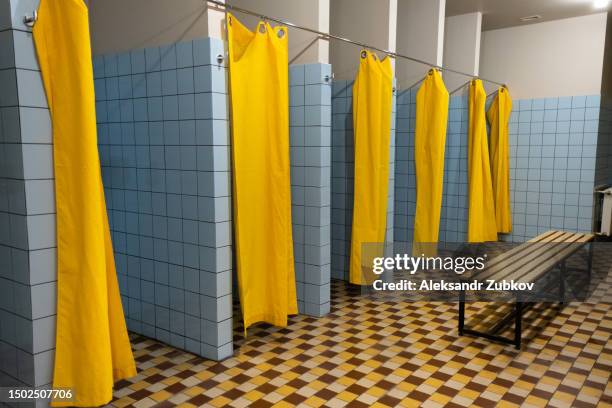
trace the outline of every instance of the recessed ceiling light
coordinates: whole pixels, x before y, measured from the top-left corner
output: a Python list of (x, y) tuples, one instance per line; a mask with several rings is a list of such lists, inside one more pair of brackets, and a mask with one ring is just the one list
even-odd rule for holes
[(541, 15), (532, 15), (530, 16), (521, 17), (519, 21), (526, 22), (542, 19)]
[(594, 8), (601, 9), (605, 8), (608, 6), (609, 0), (594, 0), (593, 4)]

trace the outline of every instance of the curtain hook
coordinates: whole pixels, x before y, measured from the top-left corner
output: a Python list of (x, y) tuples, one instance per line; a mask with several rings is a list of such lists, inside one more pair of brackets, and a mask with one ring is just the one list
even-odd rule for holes
[(35, 9), (30, 16), (26, 14), (23, 18), (23, 23), (28, 27), (33, 27), (38, 18), (37, 12)]

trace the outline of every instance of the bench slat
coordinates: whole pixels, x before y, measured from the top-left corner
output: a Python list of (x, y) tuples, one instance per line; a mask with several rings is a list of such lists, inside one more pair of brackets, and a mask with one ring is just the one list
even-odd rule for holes
[[(515, 247), (496, 257), (489, 261), (487, 265), (487, 269), (492, 267), (501, 262), (509, 258), (514, 257), (518, 254), (522, 254), (525, 249), (534, 247), (533, 243), (538, 242), (545, 239), (553, 239), (561, 235), (566, 234), (562, 231), (554, 231), (554, 230), (540, 235), (532, 240)], [(536, 239), (540, 239), (537, 242)]]
[(507, 279), (521, 280), (522, 277), (535, 269), (539, 270), (541, 266), (548, 266), (549, 268), (556, 265), (560, 260), (558, 258), (558, 254), (564, 251), (568, 247), (576, 245), (579, 237), (573, 236), (571, 240), (543, 245), (541, 249), (537, 254), (538, 258), (529, 262), (524, 263), (518, 267), (511, 270), (501, 270), (489, 278), (494, 279)]
[(576, 252), (589, 242), (594, 239), (594, 235), (590, 234), (584, 234), (579, 240), (569, 244), (562, 250), (559, 252), (547, 262), (528, 272), (519, 279), (525, 282), (531, 282), (538, 279), (543, 274)]
[(558, 235), (560, 233), (567, 233), (567, 232), (556, 230), (551, 230), (539, 235), (526, 242), (549, 242), (554, 239), (554, 237)]
[(488, 278), (500, 272), (505, 275), (509, 275), (524, 267), (532, 268), (538, 265), (538, 258), (558, 244), (565, 242), (571, 242), (579, 238), (571, 233), (564, 233), (559, 235), (555, 236), (554, 241), (547, 243), (529, 243), (521, 245), (521, 251), (516, 252), (512, 257), (505, 259), (501, 262), (494, 263), (494, 266), (489, 266), (475, 277), (480, 279)]

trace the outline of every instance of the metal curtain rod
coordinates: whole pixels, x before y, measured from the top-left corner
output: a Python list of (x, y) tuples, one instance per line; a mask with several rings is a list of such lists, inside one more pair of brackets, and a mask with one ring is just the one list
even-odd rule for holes
[(249, 10), (216, 0), (203, 0), (206, 2), (234, 11), (254, 16), (266, 21), (272, 21), (287, 26), (316, 34), (323, 38), (336, 40), (355, 45), (364, 48), (381, 52), (393, 58), (401, 58), (425, 65), (443, 71), (450, 72), (468, 77), (477, 79), (501, 86), (505, 86), (505, 84), (485, 78), (457, 70), (442, 66), (437, 65), (423, 60), (393, 52), (381, 48), (335, 35), (323, 32), (307, 27), (298, 25), (291, 22), (268, 16)]

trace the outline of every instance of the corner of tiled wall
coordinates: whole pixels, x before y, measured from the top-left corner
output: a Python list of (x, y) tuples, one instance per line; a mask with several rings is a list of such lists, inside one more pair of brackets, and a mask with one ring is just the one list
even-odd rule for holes
[(291, 65), (289, 69), (290, 85), (290, 130), (292, 202), (292, 216), (297, 295), (300, 312), (313, 316), (321, 316), (330, 312), (331, 238), (331, 113), (331, 66), (327, 64), (314, 63), (302, 65)]
[[(55, 342), (56, 272), (55, 212), (51, 123), (30, 29), (23, 25), (22, 17), (36, 8), (38, 1), (14, 1), (2, 0), (0, 4), (0, 93), (0, 386), (41, 387), (51, 383)], [(36, 405), (46, 405), (46, 400)]]
[[(332, 269), (331, 274), (334, 279), (349, 280), (349, 273), (350, 251), (353, 213), (354, 185), (354, 144), (352, 110), (352, 80), (334, 80), (332, 86), (332, 171), (331, 178), (332, 186), (331, 191), (332, 201)], [(391, 249), (395, 239), (396, 229), (395, 217), (396, 209), (395, 203), (396, 185), (396, 127), (397, 103), (398, 97), (394, 91), (392, 103), (390, 151), (389, 162), (389, 182), (386, 232), (385, 237), (386, 249)]]
[(600, 105), (597, 146), (595, 184), (597, 186), (608, 185), (612, 185), (612, 97), (602, 95)]
[(204, 38), (169, 45), (95, 57), (93, 62), (101, 164), (121, 292), (129, 329), (208, 358), (219, 361), (233, 354), (231, 264), (231, 190), (226, 67), (215, 60), (218, 54), (224, 54), (224, 44), (220, 39)]
[(332, 278), (337, 279), (348, 280), (352, 215), (352, 206), (354, 186), (354, 148), (352, 130), (353, 126), (352, 117), (352, 82), (344, 80), (334, 80), (332, 86), (332, 171), (331, 178), (332, 231), (331, 235), (332, 243)]

